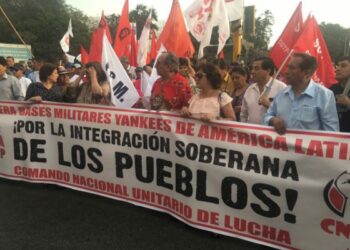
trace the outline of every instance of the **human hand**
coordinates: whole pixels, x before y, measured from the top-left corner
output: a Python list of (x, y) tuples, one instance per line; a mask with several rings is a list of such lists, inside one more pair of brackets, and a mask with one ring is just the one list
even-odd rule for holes
[(343, 94), (341, 94), (337, 96), (337, 102), (336, 100), (337, 104), (338, 104), (342, 106), (346, 107), (350, 105), (350, 98), (347, 96)]
[(186, 117), (190, 117), (191, 115), (190, 111), (189, 111), (188, 107), (184, 107), (180, 110), (180, 114)]
[(278, 134), (282, 135), (286, 133), (286, 127), (285, 123), (283, 119), (279, 117), (273, 117), (272, 119), (271, 117), (269, 124), (273, 126), (275, 130)]
[(259, 100), (259, 104), (263, 105), (265, 108), (269, 108), (270, 104), (271, 104), (268, 97), (266, 96), (261, 96)]
[(42, 102), (42, 97), (40, 96), (34, 96), (30, 98), (27, 100), (33, 103), (38, 103)]
[(98, 76), (97, 75), (96, 69), (94, 67), (90, 67), (86, 69), (88, 70), (87, 71), (91, 78), (94, 77)]
[(200, 118), (202, 121), (209, 122), (216, 119), (217, 118), (213, 115), (208, 113), (200, 113)]

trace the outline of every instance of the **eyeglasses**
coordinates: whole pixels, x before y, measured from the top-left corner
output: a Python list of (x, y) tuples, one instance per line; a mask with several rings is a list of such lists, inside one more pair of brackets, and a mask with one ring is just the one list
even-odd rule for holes
[(195, 74), (195, 78), (199, 80), (204, 76), (207, 74), (200, 72), (199, 72)]

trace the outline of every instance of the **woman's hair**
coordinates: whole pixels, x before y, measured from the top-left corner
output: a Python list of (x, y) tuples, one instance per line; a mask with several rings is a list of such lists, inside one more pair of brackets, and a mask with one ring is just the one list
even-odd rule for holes
[(181, 57), (179, 59), (179, 66), (184, 66), (189, 67), (188, 62), (189, 61), (185, 58)]
[(39, 73), (39, 78), (41, 82), (45, 82), (47, 81), (49, 76), (55, 71), (53, 70), (57, 70), (57, 69), (56, 65), (50, 63), (46, 63), (40, 68)]
[(235, 73), (239, 74), (243, 76), (246, 76), (247, 78), (248, 74), (247, 72), (243, 67), (237, 66), (235, 66), (231, 69), (230, 74)]
[(95, 68), (97, 75), (97, 79), (99, 83), (101, 83), (107, 81), (107, 77), (100, 63), (95, 61), (87, 63), (85, 67), (88, 69), (90, 67), (91, 67)]
[(221, 83), (222, 83), (222, 79), (221, 75), (217, 66), (211, 63), (206, 63), (208, 64), (202, 64), (199, 68), (204, 74), (205, 72), (206, 77), (208, 80), (208, 81), (213, 88), (214, 89), (220, 89)]

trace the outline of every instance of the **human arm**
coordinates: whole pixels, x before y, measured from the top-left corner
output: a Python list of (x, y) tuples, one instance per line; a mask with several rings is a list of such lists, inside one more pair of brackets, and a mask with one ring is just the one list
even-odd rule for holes
[(227, 120), (234, 121), (238, 120), (236, 118), (236, 116), (231, 103), (229, 103), (227, 104), (221, 108), (222, 114), (222, 119)]
[(264, 95), (262, 95), (259, 100), (259, 104), (263, 105), (266, 109), (268, 109), (271, 103), (268, 97)]
[(322, 94), (322, 99), (320, 99), (320, 111), (319, 111), (321, 126), (322, 130), (329, 131), (339, 131), (339, 119), (337, 114), (336, 103), (335, 98), (333, 93), (329, 91), (327, 91), (323, 96)]
[(93, 96), (100, 96), (102, 97), (105, 92), (103, 89), (100, 85), (97, 78), (97, 73), (94, 67), (89, 67), (87, 70), (90, 77), (91, 84), (91, 88)]
[(196, 72), (195, 71), (192, 66), (190, 58), (186, 57), (188, 64), (188, 72), (191, 77), (194, 77)]
[(343, 107), (344, 107), (348, 110), (350, 110), (350, 98), (347, 96), (343, 94), (339, 94), (341, 95), (338, 95), (336, 99), (336, 103), (342, 106)]
[(282, 135), (286, 133), (286, 126), (285, 122), (282, 118), (277, 116), (277, 103), (278, 102), (274, 101), (263, 117), (263, 121), (265, 125), (273, 126), (275, 130), (278, 134)]
[(236, 116), (232, 105), (232, 97), (227, 94), (228, 93), (222, 92), (221, 92), (219, 96), (220, 113), (220, 117), (218, 118), (222, 119), (234, 121), (236, 120)]
[(286, 133), (286, 127), (285, 123), (283, 119), (279, 117), (272, 117), (269, 121), (269, 125), (274, 127), (275, 131), (279, 134), (282, 135)]
[(191, 117), (191, 112), (190, 114), (189, 108), (184, 106), (184, 108), (183, 106), (180, 112), (180, 114), (186, 117)]

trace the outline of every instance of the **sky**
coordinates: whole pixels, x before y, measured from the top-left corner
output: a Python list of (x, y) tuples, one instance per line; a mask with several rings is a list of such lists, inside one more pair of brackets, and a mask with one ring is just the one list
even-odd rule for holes
[[(345, 5), (346, 0), (334, 0), (330, 1), (314, 0), (303, 0), (303, 14), (304, 20), (311, 11), (319, 23), (323, 22), (339, 24), (345, 28), (350, 28), (349, 10)], [(270, 45), (273, 45), (278, 38), (298, 4), (300, 0), (244, 0), (244, 6), (255, 5), (256, 13), (256, 17), (257, 17), (266, 10), (270, 10), (274, 16), (275, 22), (272, 28), (273, 35), (270, 41)], [(100, 16), (103, 9), (105, 14), (105, 15), (116, 14), (120, 14), (125, 0), (66, 0), (66, 3), (82, 11), (89, 16)], [(155, 8), (157, 10), (158, 20), (166, 20), (170, 11), (172, 0), (129, 0), (129, 10), (134, 9), (139, 4), (143, 4), (147, 6)], [(182, 10), (186, 10), (194, 0), (179, 0)]]

